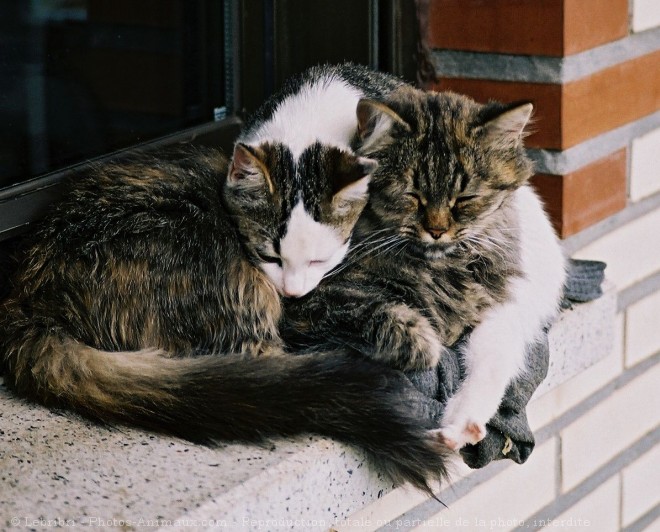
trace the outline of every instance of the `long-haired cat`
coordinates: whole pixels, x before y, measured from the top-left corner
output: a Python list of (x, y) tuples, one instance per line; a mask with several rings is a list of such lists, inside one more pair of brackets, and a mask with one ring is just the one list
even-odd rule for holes
[(504, 105), (493, 103), (484, 106), (457, 94), (424, 92), (405, 86), (378, 100), (362, 100), (358, 107), (358, 152), (378, 161), (379, 166), (371, 180), (369, 202), (356, 228), (355, 244), (344, 263), (311, 294), (288, 304), (285, 336), (292, 345), (348, 346), (403, 370), (434, 367), (445, 349), (468, 333), (463, 349), (466, 379), (446, 405), (441, 432), (445, 442), (454, 450), (485, 437), (485, 424), (496, 411), (506, 387), (525, 364), (525, 350), (557, 312), (564, 280), (564, 261), (558, 242), (536, 195), (527, 184), (533, 169), (523, 150), (524, 129), (532, 112), (532, 104)]
[[(343, 258), (355, 223), (365, 203), (368, 177), (376, 163), (353, 154), (342, 139), (332, 141), (332, 136), (287, 145), (288, 128), (273, 132), (269, 125), (287, 117), (295, 122), (288, 105), (316, 94), (319, 106), (328, 94), (311, 83), (288, 93), (262, 112), (236, 146), (230, 168), (217, 152), (193, 150), (171, 156), (137, 155), (73, 177), (63, 184), (64, 196), (33, 235), (14, 278), (10, 296), (0, 304), (0, 359), (6, 383), (17, 393), (47, 405), (64, 406), (101, 421), (131, 423), (206, 443), (221, 439), (256, 440), (271, 436), (314, 432), (364, 447), (396, 481), (407, 480), (428, 491), (427, 480), (443, 476), (446, 447), (432, 431), (433, 425), (415, 407), (416, 392), (401, 373), (342, 349), (297, 356), (282, 353), (277, 327), (281, 311), (279, 294), (299, 295), (312, 289), (325, 273)], [(269, 133), (259, 137), (260, 123)]]

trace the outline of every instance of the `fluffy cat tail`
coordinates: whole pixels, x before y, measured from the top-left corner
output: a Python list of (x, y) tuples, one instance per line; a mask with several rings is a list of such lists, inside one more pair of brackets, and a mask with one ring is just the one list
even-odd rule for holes
[(51, 333), (44, 337), (24, 338), (22, 343), (5, 353), (5, 381), (20, 394), (48, 405), (67, 407), (103, 422), (122, 422), (175, 435), (191, 441), (208, 444), (223, 440), (256, 441), (273, 436), (288, 436), (306, 432), (312, 432), (362, 447), (395, 482), (407, 481), (432, 496), (429, 482), (447, 477), (445, 462), (450, 452), (434, 432), (430, 422), (416, 407), (419, 401), (418, 392), (401, 373), (370, 361), (341, 352), (328, 352), (309, 355), (285, 356), (279, 354), (250, 357), (236, 355), (172, 358), (157, 350), (130, 352), (104, 352)]

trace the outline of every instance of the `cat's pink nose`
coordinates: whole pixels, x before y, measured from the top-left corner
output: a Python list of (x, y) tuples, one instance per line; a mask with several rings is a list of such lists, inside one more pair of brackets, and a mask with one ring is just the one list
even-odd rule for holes
[(290, 297), (295, 298), (299, 297), (303, 295), (303, 292), (299, 290), (293, 290), (285, 288), (283, 290), (283, 295), (286, 297)]
[(427, 231), (431, 236), (434, 240), (438, 240), (442, 235), (446, 233), (446, 230), (441, 228), (426, 228)]
[(289, 297), (294, 298), (300, 297), (306, 293), (303, 286), (297, 283), (285, 283), (282, 288), (282, 292), (285, 297)]

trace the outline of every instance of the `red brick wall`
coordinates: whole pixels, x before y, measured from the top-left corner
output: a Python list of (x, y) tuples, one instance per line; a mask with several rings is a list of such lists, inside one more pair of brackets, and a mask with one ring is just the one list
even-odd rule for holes
[[(470, 95), (479, 101), (494, 99), (503, 101), (530, 100), (535, 104), (535, 131), (527, 140), (528, 147), (571, 160), (573, 167), (568, 172), (544, 172), (533, 181), (546, 201), (559, 235), (566, 238), (626, 207), (628, 173), (626, 146), (616, 146), (597, 160), (581, 161), (569, 150), (590, 141), (598, 142), (600, 136), (644, 118), (660, 109), (660, 50), (650, 50), (641, 54), (629, 52), (636, 47), (633, 42), (623, 48), (629, 39), (628, 0), (431, 0), (429, 36), (430, 45), (438, 53), (445, 51), (459, 52), (457, 63), (464, 72), (443, 73), (441, 62), (436, 90), (452, 90)], [(547, 64), (557, 68), (556, 79), (549, 81), (532, 66), (529, 71), (497, 73), (492, 71), (481, 74), (477, 66), (470, 70), (470, 65), (491, 57), (500, 61), (525, 58), (542, 65)]]

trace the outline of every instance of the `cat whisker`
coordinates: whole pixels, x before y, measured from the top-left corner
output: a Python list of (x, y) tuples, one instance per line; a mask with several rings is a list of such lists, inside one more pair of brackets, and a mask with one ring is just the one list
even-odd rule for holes
[[(492, 252), (505, 264), (511, 261), (511, 249), (503, 246), (502, 243), (496, 241), (495, 239), (484, 237), (470, 236), (465, 242), (469, 247), (471, 252), (481, 258), (484, 254), (484, 251), (488, 251)], [(485, 258), (482, 262), (485, 264)]]
[(357, 245), (351, 250), (342, 263), (325, 275), (324, 279), (331, 276), (335, 276), (362, 259), (374, 254), (374, 252), (397, 241), (396, 235), (390, 235), (388, 236), (379, 238), (375, 238), (369, 241), (364, 241)]
[(512, 244), (510, 240), (502, 237), (490, 234), (483, 232), (475, 231), (469, 235), (465, 240), (478, 240), (485, 243), (489, 243), (496, 244), (501, 246), (508, 245)]
[(504, 255), (508, 254), (509, 250), (500, 243), (490, 239), (481, 237), (476, 237), (471, 237), (465, 240), (469, 244), (474, 244), (471, 250), (477, 254), (481, 254), (485, 251), (492, 251), (501, 256), (504, 257)]
[[(383, 233), (391, 233), (391, 229), (383, 229), (374, 231), (363, 237), (362, 237), (361, 241), (351, 246), (351, 250), (359, 249), (360, 247), (364, 247), (370, 245), (383, 239)], [(385, 238), (388, 236), (387, 234)]]
[[(398, 246), (406, 243), (406, 241), (402, 239), (397, 235), (390, 235), (390, 236), (374, 242), (369, 243), (372, 245), (363, 247), (360, 252), (350, 256), (345, 261), (345, 267), (358, 260), (361, 260), (367, 257), (373, 257), (381, 255), (390, 251)], [(344, 269), (340, 267), (340, 269), (335, 271), (335, 273)]]
[(486, 239), (472, 238), (467, 240), (468, 243), (474, 244), (472, 251), (477, 254), (481, 254), (485, 252), (492, 251), (497, 253), (501, 255), (505, 255), (509, 254), (510, 250), (501, 243)]
[(392, 243), (388, 246), (380, 250), (377, 254), (378, 255), (382, 255), (390, 252), (395, 249), (399, 246), (402, 248), (396, 251), (397, 254), (400, 253), (401, 249), (404, 249), (406, 247), (402, 245), (405, 243), (399, 240)]

